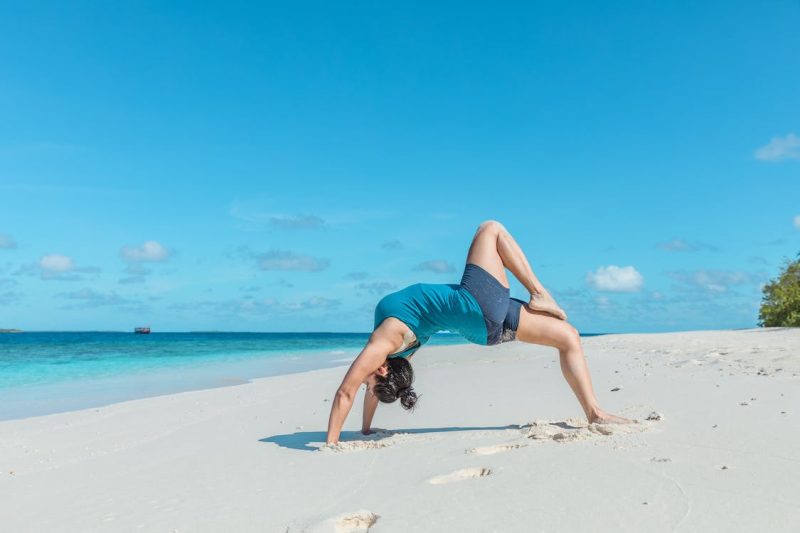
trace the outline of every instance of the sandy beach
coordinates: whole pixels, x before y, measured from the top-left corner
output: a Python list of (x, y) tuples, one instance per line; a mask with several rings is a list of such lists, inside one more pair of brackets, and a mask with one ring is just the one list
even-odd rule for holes
[(260, 532), (443, 531), (795, 531), (800, 521), (800, 423), (800, 329), (755, 329), (657, 334), (610, 335), (583, 339), (598, 396), (605, 409), (640, 420), (634, 427), (586, 426), (576, 401), (561, 376), (556, 350), (516, 342), (490, 347), (468, 345), (424, 348), (414, 360), (421, 399), (414, 414), (394, 405), (379, 407), (374, 426), (387, 429), (370, 436), (360, 436), (360, 395), (346, 425), (341, 446), (322, 449), (330, 402), (346, 367), (259, 379), (245, 384), (130, 401), (103, 407), (0, 423), (0, 521), (4, 532), (67, 531), (256, 531)]

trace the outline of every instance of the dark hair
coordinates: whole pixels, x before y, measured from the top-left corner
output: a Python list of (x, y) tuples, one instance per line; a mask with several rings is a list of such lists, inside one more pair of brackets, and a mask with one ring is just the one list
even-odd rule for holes
[(376, 382), (373, 388), (373, 392), (382, 403), (392, 403), (399, 398), (403, 408), (410, 410), (414, 408), (418, 398), (416, 393), (412, 387), (414, 376), (411, 364), (405, 359), (401, 357), (387, 358), (388, 372), (386, 376), (376, 376)]

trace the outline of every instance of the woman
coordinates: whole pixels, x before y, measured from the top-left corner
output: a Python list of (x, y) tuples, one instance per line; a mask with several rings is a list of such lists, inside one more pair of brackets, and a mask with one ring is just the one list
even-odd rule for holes
[[(412, 388), (413, 371), (409, 361), (415, 352), (438, 330), (457, 332), (475, 344), (491, 345), (516, 339), (525, 342), (551, 346), (559, 349), (561, 369), (590, 423), (627, 423), (632, 421), (604, 412), (600, 407), (594, 393), (589, 372), (577, 330), (566, 321), (566, 315), (535, 276), (524, 254), (508, 231), (498, 221), (486, 221), (479, 226), (469, 249), (461, 284), (416, 284), (386, 296), (376, 305), (374, 330), (365, 346), (348, 370), (333, 400), (328, 426), (327, 443), (335, 445), (361, 383), (368, 385), (364, 403), (362, 432), (368, 435), (378, 402), (391, 403), (399, 399), (404, 408), (412, 409), (418, 397)], [(505, 270), (510, 270), (531, 295), (528, 302), (509, 297), (509, 286)]]

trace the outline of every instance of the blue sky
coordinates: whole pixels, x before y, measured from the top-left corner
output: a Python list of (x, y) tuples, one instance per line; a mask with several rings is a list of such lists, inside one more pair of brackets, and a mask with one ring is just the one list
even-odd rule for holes
[[(384, 294), (414, 282), (457, 283), (475, 226), (487, 218), (501, 220), (524, 248), (536, 272), (582, 331), (655, 331), (755, 326), (761, 285), (800, 250), (800, 7), (798, 1), (767, 2), (405, 3), (236, 3), (79, 2), (66, 4), (0, 1), (0, 326), (36, 330), (153, 328), (158, 330), (369, 331), (375, 302)], [(526, 296), (516, 282), (511, 293)]]

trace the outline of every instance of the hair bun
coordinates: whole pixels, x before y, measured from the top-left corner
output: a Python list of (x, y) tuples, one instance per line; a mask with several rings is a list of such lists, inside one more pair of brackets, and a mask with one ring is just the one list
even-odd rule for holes
[(412, 387), (404, 387), (398, 390), (398, 397), (400, 400), (402, 407), (408, 410), (412, 410), (415, 406), (418, 399), (416, 392), (414, 392)]

